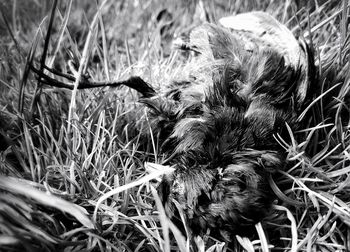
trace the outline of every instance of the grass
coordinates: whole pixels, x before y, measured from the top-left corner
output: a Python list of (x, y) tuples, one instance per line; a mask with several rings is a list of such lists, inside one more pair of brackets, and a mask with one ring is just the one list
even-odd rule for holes
[[(310, 1), (307, 5), (300, 1), (190, 1), (106, 1), (102, 7), (102, 2), (63, 1), (58, 3), (57, 10), (51, 13), (53, 1), (17, 0), (10, 3), (1, 1), (0, 45), (0, 251), (188, 251), (190, 244), (167, 218), (155, 189), (160, 175), (170, 170), (158, 165), (163, 158), (159, 153), (156, 139), (149, 130), (145, 110), (137, 102), (137, 93), (126, 88), (102, 88), (70, 91), (45, 85), (28, 67), (30, 63), (42, 70), (43, 62), (63, 72), (74, 72), (78, 80), (87, 73), (93, 80), (121, 80), (137, 74), (158, 88), (182, 73), (178, 54), (171, 51), (169, 46), (173, 35), (177, 36), (202, 22), (203, 13), (212, 21), (226, 15), (253, 10), (265, 10), (283, 22), (298, 36), (303, 36), (313, 45), (319, 77), (314, 92), (316, 97), (302, 116), (303, 126), (298, 132), (290, 132), (290, 139), (276, 138), (288, 153), (288, 164), (269, 180), (277, 198), (272, 214), (256, 227), (256, 234), (251, 237), (237, 237), (235, 251), (350, 251), (350, 131), (349, 126), (350, 102), (349, 64), (348, 1)], [(199, 251), (229, 251), (226, 245), (209, 237), (196, 241)], [(171, 26), (167, 17), (157, 21), (157, 15), (164, 9), (172, 13), (174, 22)], [(79, 61), (79, 69), (69, 68), (69, 50)]]

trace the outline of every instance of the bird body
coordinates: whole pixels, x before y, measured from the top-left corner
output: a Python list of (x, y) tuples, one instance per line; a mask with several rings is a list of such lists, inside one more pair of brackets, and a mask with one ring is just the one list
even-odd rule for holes
[(275, 171), (283, 168), (285, 161), (285, 153), (274, 138), (276, 134), (283, 135), (286, 123), (294, 130), (298, 124), (297, 118), (307, 100), (313, 69), (313, 60), (312, 55), (306, 44), (297, 40), (289, 30), (268, 14), (259, 11), (220, 19), (222, 25), (204, 24), (194, 29), (187, 38), (175, 45), (180, 49), (191, 53), (184, 64), (184, 73), (173, 80), (162, 92), (146, 95), (140, 100), (148, 107), (151, 126), (161, 142), (161, 152), (167, 159), (166, 163), (174, 168), (174, 172), (164, 176), (158, 190), (168, 215), (175, 220), (179, 218), (180, 211), (186, 215), (187, 229), (195, 235), (205, 235), (209, 229), (213, 235), (228, 241), (236, 234), (244, 234), (268, 213), (273, 199), (273, 195), (268, 182), (268, 177)]

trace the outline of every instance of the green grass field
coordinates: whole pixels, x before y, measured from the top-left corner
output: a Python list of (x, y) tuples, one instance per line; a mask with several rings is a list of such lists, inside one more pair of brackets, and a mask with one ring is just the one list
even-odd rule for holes
[[(350, 38), (348, 30), (349, 1), (248, 0), (178, 1), (163, 0), (79, 1), (58, 1), (56, 9), (52, 8), (54, 0), (0, 0), (0, 251), (188, 251), (191, 245), (201, 251), (350, 251), (350, 101), (349, 62)], [(192, 245), (167, 218), (156, 191), (157, 181), (165, 171), (146, 172), (145, 162), (161, 163), (164, 157), (158, 153), (157, 139), (149, 129), (146, 110), (138, 102), (138, 93), (125, 87), (106, 87), (82, 90), (58, 88), (46, 84), (39, 74), (44, 73), (54, 76), (43, 66), (76, 76), (76, 81), (89, 77), (94, 81), (124, 80), (132, 76), (140, 76), (156, 88), (181, 75), (180, 55), (171, 48), (172, 40), (207, 20), (214, 22), (221, 17), (253, 10), (262, 10), (271, 14), (284, 24), (297, 36), (304, 37), (313, 47), (318, 78), (314, 91), (315, 98), (303, 115), (303, 128), (296, 132), (290, 132), (290, 139), (281, 142), (287, 153), (288, 163), (269, 181), (277, 197), (271, 215), (256, 226), (256, 233), (248, 237), (236, 236), (234, 250), (230, 249), (223, 243), (208, 236)], [(75, 57), (78, 68), (72, 67), (71, 54)], [(57, 80), (68, 82), (64, 77), (55, 75)]]

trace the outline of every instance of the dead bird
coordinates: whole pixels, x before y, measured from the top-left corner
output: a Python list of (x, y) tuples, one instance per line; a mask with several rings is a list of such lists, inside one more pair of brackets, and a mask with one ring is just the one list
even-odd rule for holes
[(145, 82), (143, 96), (140, 101), (148, 107), (151, 126), (161, 142), (161, 152), (167, 156), (166, 164), (175, 167), (174, 173), (164, 177), (158, 189), (167, 213), (174, 221), (179, 220), (179, 213), (184, 212), (191, 235), (204, 235), (210, 231), (213, 236), (230, 242), (235, 234), (245, 235), (252, 231), (252, 227), (266, 216), (274, 198), (268, 182), (268, 176), (276, 170), (281, 169), (285, 162), (285, 153), (273, 137), (286, 134), (286, 123), (294, 130), (298, 125), (297, 118), (311, 97), (310, 92), (315, 74), (313, 55), (305, 41), (296, 39), (288, 29), (268, 14), (261, 12), (251, 12), (221, 19), (221, 25), (211, 24), (204, 24), (194, 29), (187, 38), (176, 42), (177, 48), (191, 53), (185, 64), (187, 75), (175, 79), (162, 93), (150, 92), (150, 87)]
[[(112, 86), (125, 85), (138, 91), (141, 95), (140, 102), (147, 106), (150, 125), (161, 146), (160, 152), (166, 159), (165, 164), (174, 167), (174, 173), (164, 176), (158, 190), (167, 213), (182, 230), (186, 230), (189, 236), (201, 236), (207, 234), (226, 241), (231, 241), (235, 234), (245, 235), (251, 232), (251, 228), (268, 214), (274, 197), (268, 181), (269, 175), (285, 165), (285, 153), (274, 137), (286, 135), (286, 125), (295, 130), (299, 125), (298, 117), (311, 99), (314, 79), (316, 75), (312, 52), (304, 40), (297, 40), (289, 30), (268, 14), (261, 12), (251, 12), (221, 19), (219, 25), (206, 23), (196, 28), (185, 38), (175, 43), (178, 49), (188, 54), (181, 71), (166, 87), (158, 91), (139, 77), (132, 77), (125, 81), (109, 83), (90, 83), (88, 79), (81, 81), (78, 88), (90, 88), (100, 86)], [(46, 83), (72, 89), (72, 85), (60, 83), (46, 76)], [(180, 220), (183, 215), (185, 224)]]

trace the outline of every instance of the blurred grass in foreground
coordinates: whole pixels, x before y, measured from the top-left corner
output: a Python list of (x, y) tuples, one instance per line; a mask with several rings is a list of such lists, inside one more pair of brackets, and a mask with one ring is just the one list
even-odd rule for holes
[[(145, 161), (159, 163), (163, 158), (157, 155), (157, 140), (151, 135), (146, 140), (141, 133), (149, 131), (148, 125), (138, 123), (139, 118), (147, 116), (137, 101), (137, 94), (126, 88), (102, 88), (73, 92), (43, 85), (26, 67), (30, 61), (39, 66), (44, 51), (52, 1), (28, 0), (6, 1), (1, 1), (0, 36), (0, 173), (0, 249), (7, 251), (78, 251), (82, 250), (101, 251), (188, 251), (188, 242), (166, 217), (154, 188), (155, 179), (167, 169), (150, 164), (152, 173), (148, 174), (144, 167)], [(289, 164), (270, 182), (278, 198), (273, 214), (257, 227), (257, 233), (249, 237), (237, 237), (236, 251), (266, 251), (270, 248), (283, 251), (350, 251), (350, 195), (349, 64), (348, 1), (312, 1), (307, 5), (300, 1), (135, 1), (107, 1), (96, 19), (96, 29), (89, 29), (101, 3), (82, 1), (60, 1), (53, 20), (53, 28), (47, 51), (46, 64), (64, 72), (71, 71), (68, 62), (71, 50), (81, 65), (85, 63), (88, 74), (95, 80), (125, 79), (131, 75), (139, 75), (155, 86), (161, 86), (181, 73), (180, 56), (171, 51), (170, 40), (207, 19), (214, 22), (222, 16), (253, 10), (267, 11), (284, 23), (298, 36), (303, 36), (313, 44), (319, 75), (318, 85), (315, 89), (316, 98), (303, 118), (304, 128), (297, 132), (290, 132), (290, 139), (279, 140), (288, 153)], [(208, 237), (198, 242), (198, 248), (206, 251), (227, 251), (225, 245)], [(18, 109), (21, 102), (23, 111)]]

